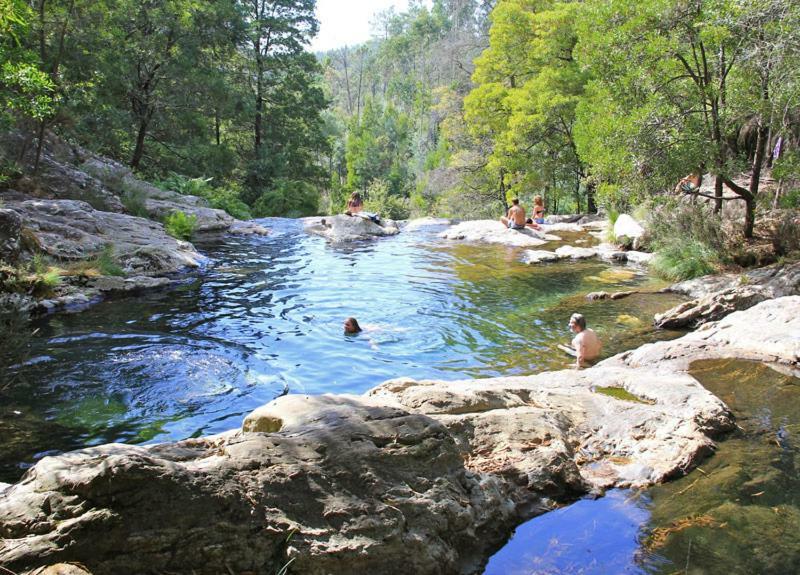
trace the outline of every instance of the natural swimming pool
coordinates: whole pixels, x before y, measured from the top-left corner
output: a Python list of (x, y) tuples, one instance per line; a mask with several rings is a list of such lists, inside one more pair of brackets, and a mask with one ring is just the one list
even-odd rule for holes
[[(616, 301), (586, 301), (586, 292), (636, 289), (653, 292), (663, 285), (638, 269), (592, 260), (530, 266), (519, 262), (521, 250), (494, 245), (452, 242), (438, 238), (436, 226), (378, 241), (338, 247), (304, 234), (298, 221), (270, 220), (265, 223), (275, 231), (268, 237), (229, 237), (198, 244), (210, 260), (209, 267), (182, 281), (175, 289), (103, 303), (81, 313), (56, 315), (38, 321), (32, 353), (14, 375), (15, 384), (3, 398), (3, 479), (14, 482), (28, 466), (46, 454), (112, 441), (155, 442), (209, 434), (237, 427), (245, 414), (281, 393), (362, 392), (389, 378), (401, 376), (449, 379), (527, 374), (569, 366), (570, 359), (555, 350), (556, 344), (571, 339), (566, 320), (575, 311), (584, 313), (606, 343), (605, 356), (674, 334), (651, 329), (652, 314), (676, 303), (675, 296), (647, 292)], [(661, 526), (667, 528), (694, 514), (691, 507), (669, 513), (680, 496), (658, 495), (685, 483), (678, 482), (638, 494), (616, 491), (597, 501), (586, 500), (538, 518), (520, 528), (516, 538), (488, 564), (487, 573), (673, 573), (685, 560), (686, 549), (673, 542), (685, 531), (676, 529), (661, 548), (648, 547), (647, 534)], [(348, 338), (342, 334), (342, 320), (350, 314), (378, 328), (370, 333)], [(525, 529), (531, 529), (538, 547), (521, 549), (518, 542)], [(689, 523), (687, 529), (708, 529), (711, 542), (722, 530)], [(512, 564), (496, 567), (503, 553), (511, 554)]]

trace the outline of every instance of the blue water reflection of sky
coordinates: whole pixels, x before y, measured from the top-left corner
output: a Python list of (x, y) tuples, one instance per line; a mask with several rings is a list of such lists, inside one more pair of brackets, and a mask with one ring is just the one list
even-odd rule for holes
[(521, 525), (506, 545), (490, 559), (484, 575), (596, 575), (653, 573), (665, 561), (655, 556), (643, 556), (641, 545), (642, 530), (650, 518), (648, 500), (628, 490), (612, 490), (605, 497), (594, 500), (584, 499), (566, 507), (539, 516)]

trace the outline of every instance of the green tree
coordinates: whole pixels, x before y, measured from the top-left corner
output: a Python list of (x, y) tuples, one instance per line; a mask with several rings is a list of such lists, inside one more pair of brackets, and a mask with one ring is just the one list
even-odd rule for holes
[[(606, 189), (637, 193), (670, 188), (679, 177), (689, 171), (708, 169), (715, 177), (715, 195), (718, 210), (722, 199), (724, 185), (745, 201), (744, 237), (752, 237), (756, 202), (769, 131), (780, 113), (773, 95), (794, 82), (786, 76), (797, 75), (798, 5), (777, 0), (728, 2), (722, 1), (688, 3), (676, 0), (650, 0), (646, 2), (597, 0), (586, 3), (579, 22), (579, 57), (595, 78), (588, 90), (590, 97), (579, 111), (580, 123), (577, 138), (579, 153), (608, 185)], [(749, 168), (751, 176), (747, 187), (734, 183), (734, 175)], [(751, 139), (741, 131), (748, 126), (755, 128)], [(740, 135), (752, 143), (740, 147)]]

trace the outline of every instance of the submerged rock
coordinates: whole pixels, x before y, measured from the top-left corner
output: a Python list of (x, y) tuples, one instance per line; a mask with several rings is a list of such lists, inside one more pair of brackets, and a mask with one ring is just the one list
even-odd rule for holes
[(518, 230), (510, 230), (497, 220), (475, 220), (462, 222), (441, 233), (439, 237), (452, 240), (461, 240), (473, 242), (482, 242), (503, 244), (514, 247), (531, 247), (544, 245), (549, 241), (556, 241), (560, 239), (556, 236), (549, 235), (543, 232), (529, 228)]
[(290, 561), (297, 572), (315, 574), (366, 572), (393, 574), (474, 573), (520, 521), (583, 493), (613, 486), (643, 486), (684, 473), (714, 449), (713, 437), (733, 427), (728, 408), (686, 372), (696, 359), (738, 357), (796, 365), (800, 362), (800, 296), (765, 302), (675, 341), (650, 344), (608, 359), (592, 369), (550, 372), (533, 376), (457, 381), (418, 381), (403, 378), (386, 382), (363, 395), (283, 396), (249, 415), (242, 429), (211, 437), (151, 446), (106, 445), (42, 459), (19, 483), (0, 493), (0, 563), (17, 572), (60, 561), (80, 561), (96, 574), (130, 572), (214, 573), (233, 572), (274, 573)]
[(358, 216), (349, 216), (341, 214), (322, 218), (305, 218), (304, 223), (305, 232), (324, 237), (333, 243), (340, 243), (365, 240), (380, 237), (392, 236), (401, 232), (394, 220), (382, 219), (379, 225), (366, 217)]

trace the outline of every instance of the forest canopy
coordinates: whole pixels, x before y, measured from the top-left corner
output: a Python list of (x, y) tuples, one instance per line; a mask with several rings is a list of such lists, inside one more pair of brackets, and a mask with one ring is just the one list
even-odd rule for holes
[(789, 186), (782, 193), (791, 199), (800, 164), (800, 5), (782, 0), (590, 0), (579, 2), (535, 0), (412, 0), (406, 11), (379, 14), (371, 41), (314, 55), (307, 49), (318, 29), (314, 0), (0, 0), (0, 94), (4, 129), (24, 130), (31, 146), (39, 146), (47, 130), (127, 164), (147, 178), (167, 183), (201, 177), (221, 206), (236, 206), (239, 214), (299, 216), (342, 211), (348, 193), (359, 191), (372, 209), (399, 218), (420, 215), (496, 218), (516, 195), (529, 204), (534, 194), (544, 195), (549, 213), (627, 210), (665, 194), (690, 172), (710, 175), (713, 189), (705, 192), (719, 210), (724, 197), (740, 197), (747, 207), (743, 233), (751, 236), (764, 168)]

